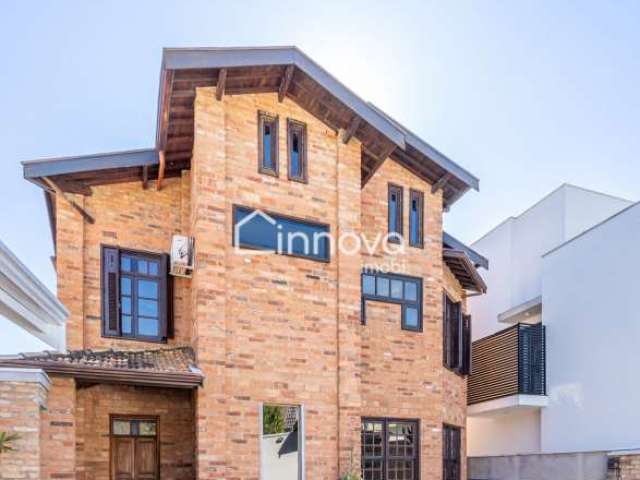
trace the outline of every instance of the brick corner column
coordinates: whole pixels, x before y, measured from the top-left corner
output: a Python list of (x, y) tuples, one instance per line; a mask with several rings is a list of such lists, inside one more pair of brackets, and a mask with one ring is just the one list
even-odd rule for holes
[[(339, 474), (342, 475), (352, 470), (359, 474), (361, 453), (360, 442), (361, 414), (361, 376), (360, 372), (361, 352), (361, 296), (360, 289), (361, 257), (360, 252), (354, 253), (342, 252), (336, 247), (338, 282), (338, 304), (337, 308), (338, 336), (338, 413), (339, 417), (338, 448)], [(353, 137), (346, 145), (342, 141), (342, 131), (337, 137), (337, 230), (336, 241), (345, 234), (350, 237), (361, 234), (361, 144)], [(353, 238), (343, 243), (350, 250), (354, 250)]]

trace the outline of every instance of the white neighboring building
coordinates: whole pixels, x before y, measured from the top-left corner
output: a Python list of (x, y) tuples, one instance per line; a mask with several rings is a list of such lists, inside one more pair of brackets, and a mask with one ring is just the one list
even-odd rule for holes
[[(569, 185), (563, 185), (517, 217), (511, 217), (470, 246), (489, 259), (490, 269), (484, 274), (488, 289), (487, 295), (469, 299), (473, 322), (474, 360), (469, 386), (468, 453), (470, 460), (470, 478), (527, 478), (526, 468), (547, 475), (550, 469), (564, 478), (602, 478), (602, 468), (606, 469), (606, 452), (640, 449), (640, 411), (635, 404), (640, 395), (640, 315), (637, 305), (640, 293), (640, 204)], [(497, 333), (517, 323), (545, 325), (546, 340), (537, 351), (514, 332), (529, 329), (526, 325), (507, 332)], [(541, 377), (544, 384), (544, 354), (546, 350), (546, 390), (527, 395), (530, 384), (522, 385), (531, 362), (543, 365)], [(601, 452), (587, 456), (525, 456), (529, 454), (570, 454), (578, 452)]]
[[(55, 296), (32, 274), (0, 240), (0, 324), (4, 341), (18, 332), (14, 325), (18, 327), (39, 340), (31, 343), (38, 346), (43, 342), (55, 351), (65, 351), (65, 325), (68, 312)], [(17, 352), (0, 351), (0, 355)]]

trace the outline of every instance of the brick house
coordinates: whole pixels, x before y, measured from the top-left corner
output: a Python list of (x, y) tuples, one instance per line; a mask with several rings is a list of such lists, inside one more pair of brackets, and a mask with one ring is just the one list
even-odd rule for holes
[[(163, 53), (155, 149), (25, 162), (24, 176), (44, 189), (54, 237), (59, 297), (69, 311), (66, 353), (29, 355), (1, 360), (1, 366), (43, 372), (33, 382), (39, 398), (30, 417), (39, 453), (25, 460), (25, 478), (62, 479), (336, 479), (352, 470), (367, 479), (462, 479), (465, 473), (466, 374), (469, 368), (470, 318), (464, 314), (467, 293), (487, 290), (476, 269), (487, 261), (442, 231), (442, 215), (467, 189), (479, 187), (477, 179), (369, 103), (363, 101), (295, 47), (223, 49), (167, 49)], [(193, 269), (176, 270), (179, 256), (170, 254), (175, 235), (191, 238), (181, 253), (193, 253)], [(375, 244), (372, 239), (390, 233), (389, 240)], [(297, 235), (282, 244), (282, 233)]]

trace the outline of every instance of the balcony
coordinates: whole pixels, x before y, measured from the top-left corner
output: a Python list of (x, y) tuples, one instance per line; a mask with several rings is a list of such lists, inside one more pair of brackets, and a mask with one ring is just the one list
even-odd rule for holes
[(545, 326), (539, 324), (518, 324), (472, 343), (472, 367), (468, 382), (468, 414), (472, 416), (495, 413), (516, 408), (539, 408), (547, 405), (546, 388), (545, 340)]

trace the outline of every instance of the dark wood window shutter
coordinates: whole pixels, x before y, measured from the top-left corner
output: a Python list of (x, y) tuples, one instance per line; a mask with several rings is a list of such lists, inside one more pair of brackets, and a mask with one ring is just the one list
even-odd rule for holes
[(172, 300), (172, 280), (168, 273), (169, 267), (169, 255), (165, 254), (160, 255), (159, 270), (160, 285), (159, 292), (159, 336), (164, 338), (173, 337)]
[(463, 325), (463, 353), (461, 373), (467, 375), (471, 373), (471, 346), (472, 342), (471, 337), (471, 315), (462, 315)]
[(102, 247), (102, 314), (103, 330), (106, 335), (120, 335), (119, 306), (119, 252), (117, 248)]
[(449, 338), (450, 331), (449, 324), (449, 304), (447, 295), (443, 292), (442, 304), (443, 306), (443, 362), (445, 366), (449, 366), (449, 355), (450, 351)]

